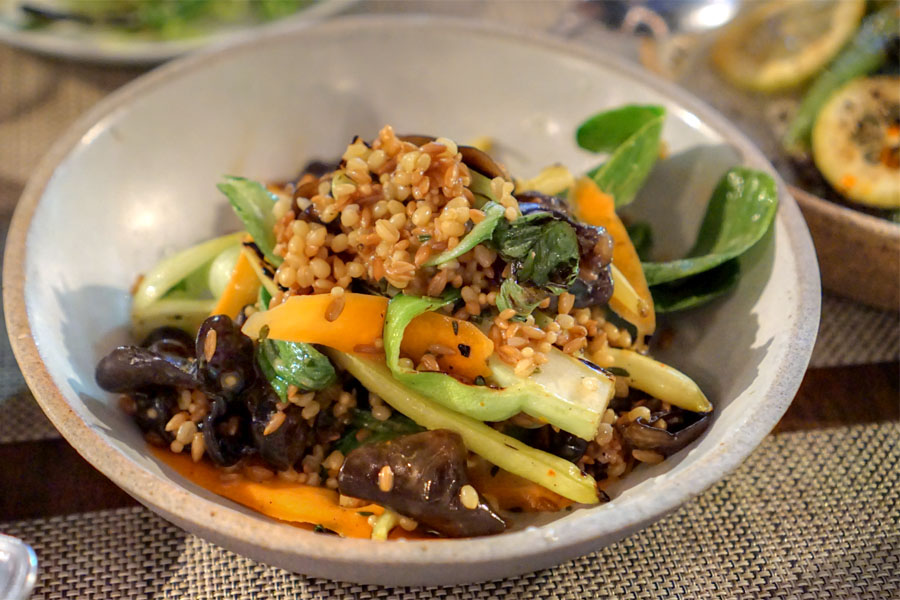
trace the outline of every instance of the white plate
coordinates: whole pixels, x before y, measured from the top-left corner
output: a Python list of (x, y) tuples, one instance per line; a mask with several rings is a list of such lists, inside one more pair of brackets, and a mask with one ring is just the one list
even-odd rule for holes
[(169, 40), (154, 40), (111, 30), (70, 22), (55, 23), (48, 27), (39, 29), (22, 29), (23, 15), (18, 8), (23, 0), (0, 0), (0, 42), (37, 53), (74, 60), (99, 63), (144, 65), (160, 63), (206, 46), (230, 41), (236, 38), (255, 34), (260, 28), (276, 28), (300, 22), (308, 22), (332, 16), (346, 9), (359, 0), (321, 0), (295, 14), (270, 23), (258, 24), (228, 23), (213, 27), (194, 37)]
[(547, 522), (489, 538), (381, 543), (319, 535), (268, 519), (187, 482), (150, 456), (137, 428), (93, 382), (96, 360), (128, 336), (129, 285), (164, 254), (225, 230), (230, 209), (214, 188), (224, 172), (266, 180), (290, 177), (309, 159), (336, 156), (355, 133), (370, 139), (385, 122), (406, 132), (425, 132), (465, 141), (484, 134), (497, 139), (513, 173), (526, 177), (559, 160), (579, 172), (597, 164), (597, 157), (576, 149), (573, 128), (591, 113), (626, 103), (661, 103), (670, 111), (663, 133), (672, 157), (660, 164), (634, 209), (649, 214), (663, 251), (682, 252), (690, 245), (715, 182), (727, 167), (738, 162), (776, 174), (761, 154), (726, 121), (689, 95), (623, 62), (554, 40), (455, 19), (365, 17), (328, 22), (269, 34), (213, 53), (203, 53), (169, 64), (115, 93), (73, 127), (58, 143), (30, 180), (14, 216), (4, 262), (4, 303), (12, 345), (29, 384), (52, 421), (83, 456), (125, 490), (169, 520), (220, 545), (264, 562), (307, 574), (357, 582), (428, 585), (468, 582), (512, 575), (552, 565), (610, 543), (658, 519), (733, 470), (766, 435), (790, 403), (806, 367), (817, 327), (820, 297), (816, 264), (808, 232), (795, 204), (778, 179), (780, 205), (773, 230), (753, 252), (736, 291), (722, 300), (677, 318), (674, 344), (663, 356), (696, 378), (716, 405), (715, 419), (702, 440), (658, 466), (638, 469), (614, 494), (610, 503), (559, 515)]

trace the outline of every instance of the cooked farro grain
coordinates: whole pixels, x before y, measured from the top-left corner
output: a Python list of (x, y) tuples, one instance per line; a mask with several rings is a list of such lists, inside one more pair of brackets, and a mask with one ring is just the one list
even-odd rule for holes
[(390, 466), (386, 465), (378, 471), (378, 487), (383, 492), (388, 492), (393, 488), (394, 478), (394, 474)]
[(285, 421), (286, 416), (284, 412), (280, 411), (275, 411), (271, 416), (263, 431), (263, 435), (267, 436), (277, 431)]
[(479, 500), (478, 493), (472, 485), (466, 484), (461, 487), (459, 491), (459, 500), (464, 507), (471, 510), (477, 508), (479, 504)]

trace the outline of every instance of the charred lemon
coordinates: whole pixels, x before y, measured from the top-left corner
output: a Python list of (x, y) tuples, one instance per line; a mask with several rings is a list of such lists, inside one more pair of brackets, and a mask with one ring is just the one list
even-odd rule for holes
[(762, 92), (775, 92), (796, 86), (806, 81), (832, 60), (857, 29), (865, 11), (865, 0), (789, 1), (772, 0), (755, 6), (724, 30), (712, 48), (712, 61), (723, 75), (735, 86)]
[(880, 208), (900, 208), (900, 76), (876, 76), (855, 79), (836, 91), (819, 112), (812, 133), (812, 150), (815, 163), (828, 182), (838, 191), (852, 201)]

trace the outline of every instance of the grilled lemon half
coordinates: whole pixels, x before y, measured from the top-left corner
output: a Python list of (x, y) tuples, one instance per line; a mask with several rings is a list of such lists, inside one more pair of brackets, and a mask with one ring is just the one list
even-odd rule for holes
[(714, 64), (733, 85), (746, 89), (763, 92), (776, 92), (799, 85), (814, 75), (833, 59), (858, 28), (865, 11), (865, 0), (841, 0), (795, 1), (772, 0), (754, 6), (723, 31), (713, 46), (711, 57)]
[(873, 76), (855, 79), (838, 89), (828, 100), (818, 114), (812, 133), (812, 154), (816, 165), (828, 182), (838, 191), (852, 201), (880, 208), (900, 208), (900, 76)]

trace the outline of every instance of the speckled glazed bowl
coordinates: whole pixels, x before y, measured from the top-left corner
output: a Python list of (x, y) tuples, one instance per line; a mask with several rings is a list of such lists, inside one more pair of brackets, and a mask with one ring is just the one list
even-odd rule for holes
[(7, 243), (4, 270), (4, 301), (10, 338), (28, 383), (53, 423), (85, 458), (143, 504), (187, 530), (254, 559), (310, 575), (361, 582), (428, 585), (469, 582), (513, 575), (558, 563), (618, 540), (658, 519), (730, 472), (752, 451), (782, 415), (800, 383), (814, 341), (820, 302), (818, 271), (807, 229), (793, 200), (779, 181), (780, 206), (773, 231), (747, 257), (739, 288), (723, 300), (672, 320), (674, 344), (659, 356), (695, 377), (716, 405), (715, 421), (699, 442), (660, 465), (638, 469), (605, 504), (534, 522), (492, 538), (381, 543), (319, 535), (259, 515), (191, 484), (149, 455), (138, 429), (94, 383), (94, 364), (116, 344), (128, 341), (129, 287), (137, 275), (166, 253), (235, 227), (214, 185), (225, 172), (262, 179), (290, 177), (310, 158), (336, 156), (354, 133), (370, 139), (385, 122), (402, 131), (427, 132), (462, 140), (491, 135), (512, 172), (527, 178), (552, 162), (563, 162), (578, 173), (598, 160), (575, 148), (573, 128), (589, 114), (625, 103), (662, 103), (670, 110), (664, 133), (670, 151), (634, 206), (653, 222), (661, 253), (683, 252), (691, 243), (714, 183), (727, 167), (739, 163), (774, 172), (763, 156), (727, 122), (686, 93), (616, 59), (567, 46), (561, 42), (462, 21), (409, 17), (348, 19), (280, 32), (169, 64), (113, 94), (66, 133), (35, 172), (18, 206)]

